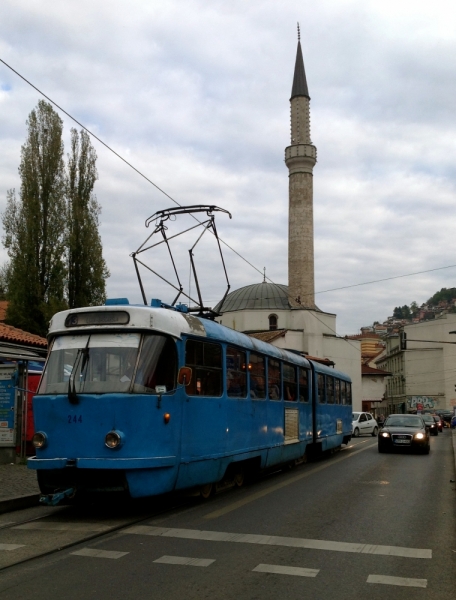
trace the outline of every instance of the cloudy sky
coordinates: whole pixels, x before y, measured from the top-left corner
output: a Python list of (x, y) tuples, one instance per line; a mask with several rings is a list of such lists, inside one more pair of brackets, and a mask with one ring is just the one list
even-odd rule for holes
[[(337, 333), (345, 335), (392, 314), (394, 306), (426, 301), (437, 289), (456, 286), (456, 26), (455, 0), (418, 1), (404, 0), (168, 0), (58, 0), (2, 0), (0, 7), (0, 58), (8, 63), (141, 171), (179, 204), (215, 204), (233, 213), (231, 221), (224, 213), (217, 216), (219, 235), (244, 258), (225, 248), (224, 253), (232, 289), (261, 281), (263, 268), (274, 283), (287, 283), (288, 173), (283, 161), (285, 148), (289, 143), (289, 103), (296, 50), (296, 22), (300, 21), (302, 46), (311, 102), (312, 138), (319, 154), (314, 173), (314, 203), (316, 302), (323, 310), (337, 313)], [(140, 293), (130, 256), (151, 232), (143, 224), (152, 213), (175, 204), (96, 141), (99, 177), (95, 192), (103, 210), (101, 229), (104, 253), (111, 272), (107, 295), (140, 301)], [(21, 186), (17, 170), (25, 137), (27, 117), (41, 96), (0, 62), (0, 211), (4, 211), (7, 190)], [(213, 306), (224, 293), (225, 283), (211, 235), (205, 235), (195, 251), (205, 302)], [(189, 234), (174, 245), (186, 291), (195, 289), (189, 278), (188, 248), (197, 240)], [(145, 276), (146, 295), (171, 302), (174, 293), (156, 278)], [(166, 276), (172, 277), (170, 265), (159, 252), (149, 263)], [(67, 143), (73, 122), (62, 113)], [(184, 218), (170, 224), (170, 233), (188, 224)], [(0, 264), (6, 260), (6, 251), (0, 248)], [(391, 278), (380, 283), (359, 284)]]

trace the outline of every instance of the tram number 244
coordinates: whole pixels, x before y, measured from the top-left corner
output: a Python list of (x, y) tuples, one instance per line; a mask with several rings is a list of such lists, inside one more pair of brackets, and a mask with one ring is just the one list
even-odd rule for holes
[(76, 423), (82, 423), (82, 415), (68, 415), (68, 422), (69, 424)]

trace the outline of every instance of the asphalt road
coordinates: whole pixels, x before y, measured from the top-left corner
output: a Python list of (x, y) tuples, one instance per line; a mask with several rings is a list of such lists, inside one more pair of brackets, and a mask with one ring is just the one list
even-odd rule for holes
[[(281, 473), (276, 473), (250, 486), (220, 494), (208, 501), (175, 508), (144, 520), (61, 551), (0, 571), (0, 600), (99, 599), (118, 597), (125, 599), (151, 598), (160, 600), (225, 599), (241, 600), (316, 599), (426, 599), (453, 600), (456, 596), (456, 499), (454, 462), (450, 431), (431, 439), (431, 455), (378, 454), (374, 437), (361, 437), (335, 456)], [(36, 552), (57, 534), (51, 523), (68, 523), (68, 540), (89, 516), (61, 512), (41, 520), (50, 524), (50, 529), (8, 529), (8, 541), (26, 547), (33, 542)]]

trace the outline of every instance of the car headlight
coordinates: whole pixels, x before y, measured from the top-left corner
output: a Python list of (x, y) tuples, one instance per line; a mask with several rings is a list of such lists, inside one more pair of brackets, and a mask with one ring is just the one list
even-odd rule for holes
[(106, 434), (105, 439), (105, 446), (111, 449), (115, 449), (120, 447), (123, 443), (124, 437), (123, 433), (117, 430), (112, 430)]
[(44, 432), (36, 432), (32, 438), (32, 442), (33, 446), (37, 449), (41, 449), (46, 447), (47, 445), (48, 438)]
[(381, 435), (381, 436), (385, 438), (389, 438), (390, 437), (390, 433), (386, 432), (382, 432)]
[(415, 439), (423, 439), (425, 437), (423, 433), (418, 433), (414, 435)]

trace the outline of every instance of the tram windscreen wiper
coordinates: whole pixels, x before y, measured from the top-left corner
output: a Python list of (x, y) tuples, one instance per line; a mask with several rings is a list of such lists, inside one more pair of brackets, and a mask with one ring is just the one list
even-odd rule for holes
[(71, 404), (77, 404), (79, 400), (76, 393), (76, 389), (75, 376), (78, 370), (79, 364), (82, 358), (80, 373), (81, 375), (89, 359), (89, 344), (91, 336), (89, 335), (85, 348), (80, 348), (77, 350), (77, 354), (69, 380), (68, 393), (68, 397)]

